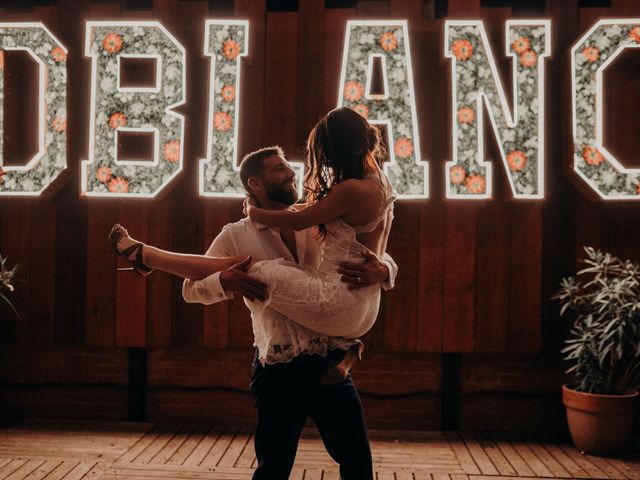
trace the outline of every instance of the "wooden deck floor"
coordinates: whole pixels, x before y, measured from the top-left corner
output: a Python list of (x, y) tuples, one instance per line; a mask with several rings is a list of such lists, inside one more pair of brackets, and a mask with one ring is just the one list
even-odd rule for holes
[[(38, 422), (30, 421), (0, 430), (0, 480), (31, 480), (130, 479), (159, 480), (165, 478), (206, 480), (223, 479), (227, 480), (250, 479), (255, 463), (251, 428), (227, 427), (198, 424), (163, 424)], [(640, 480), (640, 453), (635, 447), (620, 458), (604, 458), (582, 455), (565, 441), (533, 435), (465, 432), (419, 432), (374, 431), (370, 433), (377, 480), (451, 480), (565, 478)], [(291, 480), (320, 480), (339, 479), (337, 468), (326, 452), (314, 430), (304, 431)]]

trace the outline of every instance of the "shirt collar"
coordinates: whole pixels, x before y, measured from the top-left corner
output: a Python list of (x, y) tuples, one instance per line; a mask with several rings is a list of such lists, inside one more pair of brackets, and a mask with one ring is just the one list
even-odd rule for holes
[(248, 219), (248, 223), (249, 221), (254, 227), (255, 228), (260, 231), (263, 230), (270, 228), (266, 225), (250, 219)]

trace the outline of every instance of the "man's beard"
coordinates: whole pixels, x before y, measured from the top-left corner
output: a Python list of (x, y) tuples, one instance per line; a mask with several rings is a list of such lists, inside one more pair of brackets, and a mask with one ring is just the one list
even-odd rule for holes
[(285, 188), (281, 185), (273, 184), (267, 184), (266, 187), (266, 195), (269, 200), (287, 205), (293, 205), (298, 199), (298, 193), (296, 189), (291, 189)]

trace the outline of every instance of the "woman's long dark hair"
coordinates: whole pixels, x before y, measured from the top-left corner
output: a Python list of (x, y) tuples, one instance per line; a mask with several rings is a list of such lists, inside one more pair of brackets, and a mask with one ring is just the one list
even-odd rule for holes
[[(307, 141), (306, 154), (306, 166), (307, 172), (304, 179), (304, 186), (307, 193), (307, 202), (312, 204), (323, 198), (328, 194), (332, 187), (344, 180), (353, 178), (358, 179), (364, 178), (367, 157), (372, 157), (380, 166), (384, 160), (385, 152), (379, 129), (369, 124), (365, 118), (350, 108), (344, 107), (333, 110), (319, 120), (310, 133)], [(320, 235), (325, 235), (324, 225), (319, 225)]]

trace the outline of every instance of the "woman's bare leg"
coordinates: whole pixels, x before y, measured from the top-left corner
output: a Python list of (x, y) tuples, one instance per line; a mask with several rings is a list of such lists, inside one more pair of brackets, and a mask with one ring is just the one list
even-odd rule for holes
[[(160, 249), (150, 245), (145, 244), (142, 250), (142, 261), (148, 268), (161, 270), (180, 277), (195, 280), (202, 279), (212, 274), (226, 269), (246, 258), (241, 256), (218, 258), (203, 255), (183, 254)], [(117, 244), (117, 250), (120, 252), (132, 245), (139, 242), (127, 235), (124, 235)]]
[(246, 258), (241, 256), (217, 258), (203, 255), (188, 254), (184, 254), (163, 250), (146, 244), (142, 251), (142, 255), (143, 263), (150, 268), (164, 271), (180, 277), (195, 280), (202, 279), (212, 274), (226, 269), (240, 262)]

